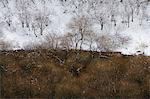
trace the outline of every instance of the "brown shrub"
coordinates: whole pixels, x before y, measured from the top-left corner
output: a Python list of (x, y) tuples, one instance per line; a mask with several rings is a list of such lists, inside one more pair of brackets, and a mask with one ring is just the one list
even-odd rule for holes
[[(54, 60), (52, 56), (48, 57), (46, 56), (49, 55), (49, 51), (43, 50), (39, 51), (26, 51), (10, 52), (12, 51), (6, 53), (0, 52), (0, 63), (5, 64), (5, 68), (8, 70), (2, 75), (1, 79), (2, 83), (1, 82), (2, 90), (2, 98), (51, 98), (58, 97), (75, 98), (92, 97), (97, 98), (102, 97), (122, 97), (137, 98), (135, 97), (144, 98), (149, 98), (149, 91), (150, 73), (149, 69), (150, 61), (149, 57), (143, 56), (127, 56), (125, 59), (123, 55), (116, 56), (114, 53), (107, 56), (109, 58), (103, 59), (105, 58), (99, 57), (99, 52), (94, 52), (95, 57), (91, 59), (90, 52), (86, 51), (81, 51), (78, 57), (74, 62), (76, 56), (76, 50), (70, 50), (68, 56), (63, 66), (58, 66), (60, 65), (55, 63), (55, 58)], [(73, 62), (75, 63), (75, 67), (78, 68), (86, 65), (86, 68), (80, 71), (79, 76), (74, 77), (70, 75), (68, 68), (65, 66), (71, 66)], [(56, 55), (63, 59), (65, 54), (63, 50), (56, 51), (55, 50), (51, 51)], [(107, 54), (102, 53), (106, 56)]]

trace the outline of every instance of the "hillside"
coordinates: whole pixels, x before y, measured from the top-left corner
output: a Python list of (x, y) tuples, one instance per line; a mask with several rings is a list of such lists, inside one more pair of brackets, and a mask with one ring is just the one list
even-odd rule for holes
[(79, 98), (104, 98), (109, 97), (139, 98), (148, 99), (150, 96), (150, 56), (138, 55), (135, 56), (131, 55), (124, 55), (118, 52), (96, 52), (73, 50), (66, 51), (64, 50), (27, 50), (29, 51), (21, 50), (17, 50), (15, 51), (0, 51), (0, 66), (1, 74), (0, 78), (1, 82), (0, 98), (51, 98), (49, 99), (56, 98)]
[[(72, 22), (74, 19), (80, 19), (80, 17), (85, 16), (90, 22), (92, 33), (96, 33), (97, 40), (101, 34), (113, 34), (117, 33), (121, 35), (129, 36), (131, 40), (128, 44), (112, 50), (115, 51), (119, 51), (125, 54), (131, 55), (135, 54), (139, 51), (144, 52), (145, 55), (150, 55), (150, 1), (148, 0), (0, 0), (0, 44), (1, 46), (1, 40), (5, 42), (10, 43), (11, 47), (8, 49), (25, 49), (26, 46), (31, 46), (31, 44), (38, 44), (44, 41), (46, 36), (53, 35), (53, 33), (58, 36), (65, 36), (68, 32), (73, 34), (73, 32), (79, 33), (76, 31), (70, 29), (68, 24)], [(89, 44), (84, 44), (88, 41), (85, 41), (86, 37), (84, 37), (84, 41), (80, 41), (79, 43), (83, 42), (84, 50), (89, 50)], [(95, 38), (93, 37), (92, 45), (94, 52), (97, 47), (95, 44)], [(4, 48), (0, 46), (0, 50)], [(90, 42), (89, 38), (88, 42)], [(79, 36), (78, 37), (80, 40)]]

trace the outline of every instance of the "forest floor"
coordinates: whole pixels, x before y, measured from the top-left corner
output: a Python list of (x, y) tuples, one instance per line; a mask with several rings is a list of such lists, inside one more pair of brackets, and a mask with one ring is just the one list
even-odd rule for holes
[(139, 55), (133, 56), (135, 55), (124, 55), (118, 52), (97, 52), (73, 50), (68, 51), (60, 50), (27, 50), (29, 51), (21, 50), (17, 50), (15, 51), (1, 51), (0, 54), (0, 98), (51, 98), (49, 99), (56, 98), (62, 98), (66, 99), (75, 98), (90, 98), (88, 99), (95, 98), (117, 97), (140, 98), (150, 98), (150, 56)]

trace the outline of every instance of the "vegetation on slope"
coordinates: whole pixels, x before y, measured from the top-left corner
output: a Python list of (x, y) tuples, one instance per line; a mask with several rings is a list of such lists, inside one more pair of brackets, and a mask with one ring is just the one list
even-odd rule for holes
[(0, 89), (1, 87), (1, 98), (57, 98), (63, 97), (66, 98), (81, 98), (86, 97), (86, 98), (118, 97), (131, 97), (146, 98), (150, 97), (150, 57), (141, 55), (135, 56), (122, 55), (121, 53), (115, 52), (97, 52), (74, 50), (64, 51), (66, 50), (30, 50), (26, 51), (22, 50), (16, 51), (7, 51), (0, 52), (0, 69), (1, 77), (0, 75), (1, 84)]

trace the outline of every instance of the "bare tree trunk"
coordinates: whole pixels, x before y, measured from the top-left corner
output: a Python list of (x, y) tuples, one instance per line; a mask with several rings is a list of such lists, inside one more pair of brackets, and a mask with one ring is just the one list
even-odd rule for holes
[(83, 40), (83, 36), (81, 39), (80, 50), (82, 50)]
[(40, 30), (40, 34), (43, 35), (43, 28), (41, 26)]
[(114, 26), (116, 26), (116, 20), (114, 20)]
[(10, 19), (9, 21), (6, 21), (6, 22), (10, 28), (11, 25), (10, 23), (11, 23)]
[(127, 20), (128, 27), (129, 29), (130, 17), (128, 15), (128, 22)]
[(101, 30), (103, 30), (103, 21), (101, 24)]
[(133, 18), (134, 17), (133, 13), (134, 15), (133, 10), (132, 8), (132, 21), (131, 19), (132, 23), (134, 21)]
[(29, 28), (29, 24), (27, 20), (28, 18), (26, 15), (26, 27)]
[(34, 31), (34, 33), (37, 38), (37, 36), (35, 32), (35, 28), (33, 29)]
[(30, 0), (34, 3), (35, 4), (34, 0)]
[(43, 35), (43, 24), (44, 23), (40, 22), (40, 34)]
[(75, 49), (77, 49), (78, 45), (78, 43), (76, 41)]
[(78, 47), (78, 45), (80, 41), (79, 39), (76, 43), (75, 48), (76, 50)]
[(24, 22), (22, 20), (21, 24), (22, 22), (22, 28), (24, 28)]
[(2, 1), (1, 1), (4, 7), (6, 7), (5, 3)]
[(93, 42), (91, 40), (90, 45), (90, 51), (92, 51), (92, 44)]

